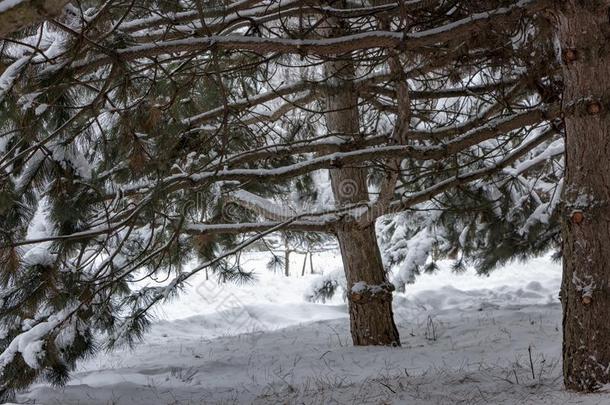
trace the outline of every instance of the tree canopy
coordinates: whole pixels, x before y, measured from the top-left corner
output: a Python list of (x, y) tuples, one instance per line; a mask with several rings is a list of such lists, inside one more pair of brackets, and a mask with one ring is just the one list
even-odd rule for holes
[[(537, 254), (559, 243), (557, 210), (563, 175), (563, 146), (560, 104), (561, 83), (543, 1), (330, 1), (120, 1), (68, 3), (61, 15), (3, 38), (0, 50), (0, 222), (1, 340), (0, 371), (5, 392), (25, 386), (40, 376), (62, 384), (77, 360), (103, 346), (94, 336), (104, 332), (107, 346), (138, 341), (149, 323), (149, 308), (178, 294), (192, 275), (212, 268), (223, 281), (251, 278), (232, 258), (237, 252), (276, 232), (313, 240), (376, 224), (385, 267), (394, 271), (396, 285), (408, 283), (419, 270), (432, 270), (426, 259), (447, 256), (456, 258), (456, 270), (467, 260), (475, 260), (483, 273), (513, 256)], [(351, 131), (335, 130), (332, 114), (353, 112)], [(348, 173), (331, 186), (329, 171)], [(584, 107), (576, 104), (563, 107), (563, 114)], [(196, 267), (184, 266), (195, 257)]]

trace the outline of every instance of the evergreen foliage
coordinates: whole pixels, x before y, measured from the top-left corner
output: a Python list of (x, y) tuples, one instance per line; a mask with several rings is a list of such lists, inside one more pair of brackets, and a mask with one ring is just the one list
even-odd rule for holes
[[(456, 257), (456, 271), (472, 261), (482, 274), (515, 256), (525, 258), (559, 245), (558, 223), (563, 147), (557, 104), (561, 88), (545, 21), (532, 1), (335, 2), (247, 1), (145, 1), (68, 4), (60, 17), (21, 31), (2, 41), (0, 49), (0, 307), (0, 400), (40, 378), (63, 385), (77, 361), (102, 349), (138, 342), (152, 321), (149, 309), (178, 295), (194, 273), (211, 270), (221, 282), (247, 282), (253, 276), (240, 265), (239, 252), (254, 245), (267, 246), (281, 234), (291, 246), (307, 249), (328, 243), (339, 229), (376, 223), (387, 270), (396, 269), (396, 284), (410, 282), (419, 271), (435, 271), (434, 259)], [(360, 113), (359, 134), (326, 133), (327, 96), (346, 91), (357, 92)], [(328, 170), (365, 166), (370, 198), (349, 207), (334, 203)], [(325, 74), (321, 64), (343, 59), (353, 62), (356, 75), (346, 90)], [(338, 280), (327, 279), (311, 299), (325, 300), (341, 287)], [(352, 36), (327, 39), (331, 19), (337, 19)], [(407, 114), (406, 129), (398, 119)], [(400, 90), (408, 86), (408, 99)]]

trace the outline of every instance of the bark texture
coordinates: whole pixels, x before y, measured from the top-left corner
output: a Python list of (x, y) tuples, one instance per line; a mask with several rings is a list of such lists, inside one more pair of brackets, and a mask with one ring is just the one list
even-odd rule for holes
[[(337, 232), (347, 282), (351, 332), (354, 345), (400, 345), (399, 335), (393, 318), (392, 305), (392, 286), (387, 280), (376, 238), (374, 223), (364, 226), (349, 223), (349, 216), (346, 225), (340, 228)], [(326, 71), (331, 81), (340, 82), (347, 86), (347, 90), (337, 94), (329, 94), (327, 98), (328, 111), (326, 115), (328, 130), (332, 133), (359, 138), (359, 115), (357, 106), (358, 98), (354, 89), (349, 89), (349, 80), (354, 77), (353, 65), (347, 56), (339, 60), (326, 63)], [(334, 197), (338, 207), (369, 201), (367, 182), (367, 168), (355, 165), (331, 169), (331, 180)]]
[(581, 391), (593, 391), (610, 382), (610, 135), (610, 62), (608, 43), (610, 36), (609, 1), (584, 1), (571, 0), (558, 3), (556, 10), (558, 36), (560, 44), (565, 87), (563, 105), (570, 113), (565, 117), (566, 133), (566, 174), (564, 188), (563, 263), (563, 278), (561, 296), (564, 314), (563, 325), (563, 353), (564, 381), (566, 388)]
[(400, 346), (399, 334), (393, 319), (392, 302), (392, 289), (391, 284), (387, 282), (377, 243), (374, 226), (364, 229), (338, 233), (338, 238), (347, 281), (351, 332), (353, 344), (358, 346), (375, 345), (381, 345)]
[(67, 0), (23, 0), (13, 3), (6, 1), (0, 1), (0, 37), (5, 37), (14, 32), (44, 20), (55, 16), (59, 14), (63, 8), (69, 1)]

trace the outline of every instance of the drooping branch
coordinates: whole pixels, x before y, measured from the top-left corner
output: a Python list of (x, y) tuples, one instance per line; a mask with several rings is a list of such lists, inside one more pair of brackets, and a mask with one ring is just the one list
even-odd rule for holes
[(524, 156), (533, 149), (544, 142), (552, 138), (557, 132), (554, 128), (550, 128), (532, 140), (529, 141), (502, 159), (490, 166), (486, 168), (461, 174), (443, 181), (433, 186), (419, 192), (409, 195), (398, 201), (392, 202), (386, 214), (391, 213), (395, 213), (407, 210), (415, 205), (426, 201), (437, 195), (460, 185), (472, 182), (476, 180), (484, 178), (500, 171)]

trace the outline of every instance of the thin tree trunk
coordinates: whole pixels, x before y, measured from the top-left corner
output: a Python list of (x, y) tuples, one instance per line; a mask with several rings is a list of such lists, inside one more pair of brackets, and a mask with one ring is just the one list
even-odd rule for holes
[(310, 251), (309, 253), (309, 257), (310, 261), (309, 260), (310, 266), (310, 274), (314, 274), (313, 257), (313, 252)]
[(563, 325), (563, 351), (564, 383), (567, 388), (580, 391), (593, 391), (610, 382), (610, 177), (610, 60), (607, 44), (610, 33), (608, 14), (609, 1), (585, 1), (568, 0), (556, 9), (558, 35), (562, 53), (564, 81), (564, 106), (575, 112), (566, 115), (566, 172), (564, 188), (563, 275), (561, 297), (564, 314)]
[(307, 257), (308, 253), (306, 251), (304, 255), (302, 270), (301, 275), (301, 277), (304, 277), (306, 270)]
[[(354, 345), (400, 345), (399, 335), (393, 318), (392, 305), (392, 286), (387, 280), (376, 238), (374, 222), (365, 228), (358, 226), (346, 226), (337, 232), (347, 284), (352, 339)], [(357, 138), (359, 134), (359, 114), (357, 105), (358, 97), (354, 89), (345, 88), (340, 93), (327, 95), (327, 126), (330, 133)], [(331, 169), (331, 183), (336, 204), (342, 206), (356, 203), (369, 202), (366, 167), (351, 166)], [(325, 66), (330, 83), (350, 84), (354, 77), (354, 66), (347, 54), (335, 61), (327, 62)]]
[(285, 249), (284, 253), (285, 259), (285, 276), (288, 277), (290, 276), (290, 255), (291, 251), (289, 243), (288, 238), (284, 238)]

